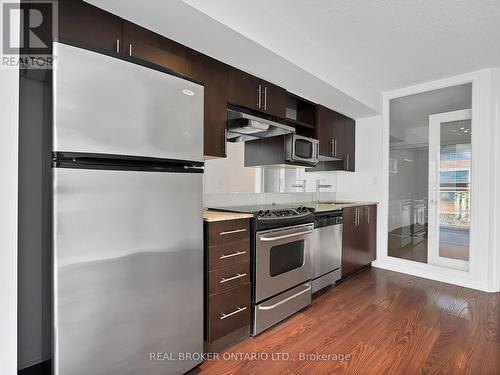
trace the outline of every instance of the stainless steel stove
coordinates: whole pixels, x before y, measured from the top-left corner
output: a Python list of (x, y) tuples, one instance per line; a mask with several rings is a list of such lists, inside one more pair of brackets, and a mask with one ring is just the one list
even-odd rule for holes
[(211, 209), (224, 211), (248, 213), (254, 215), (256, 230), (267, 229), (303, 223), (314, 222), (314, 209), (300, 205), (271, 204), (273, 205), (260, 205), (238, 206), (221, 207), (211, 208)]
[(305, 307), (311, 303), (311, 275), (310, 252), (314, 227), (314, 209), (302, 206), (280, 205), (258, 205), (254, 206), (235, 206), (216, 209), (227, 211), (249, 213), (253, 214), (252, 227), (252, 327), (252, 335), (256, 335)]

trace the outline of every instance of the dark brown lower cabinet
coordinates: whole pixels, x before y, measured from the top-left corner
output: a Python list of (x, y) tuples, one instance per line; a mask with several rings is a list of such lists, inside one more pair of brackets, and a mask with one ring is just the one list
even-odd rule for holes
[(204, 307), (205, 315), (205, 352), (216, 352), (245, 338), (249, 337), (250, 327), (251, 291), (250, 276), (250, 235), (249, 231), (250, 225), (249, 219), (241, 219), (216, 222), (205, 222), (205, 268), (204, 272), (205, 288)]
[(376, 246), (377, 206), (375, 205), (362, 206), (346, 208), (343, 211), (343, 238), (342, 261), (342, 278), (354, 273), (367, 266), (376, 258)]

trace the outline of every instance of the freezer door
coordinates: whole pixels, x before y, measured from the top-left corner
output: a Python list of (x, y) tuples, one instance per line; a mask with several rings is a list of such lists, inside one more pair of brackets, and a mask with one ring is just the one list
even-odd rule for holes
[(114, 374), (181, 374), (196, 366), (199, 361), (178, 360), (180, 353), (201, 353), (203, 338), (203, 279), (202, 174), (121, 171), (54, 168), (54, 273), (55, 373), (63, 375)]
[(54, 43), (54, 55), (53, 94), (54, 116), (53, 151), (127, 155), (198, 161), (203, 161), (203, 86), (168, 74), (116, 58), (60, 43)]

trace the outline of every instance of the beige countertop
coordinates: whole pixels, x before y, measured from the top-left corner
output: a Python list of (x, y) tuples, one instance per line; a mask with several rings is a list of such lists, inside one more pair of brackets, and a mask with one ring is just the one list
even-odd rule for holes
[(211, 210), (205, 209), (203, 213), (203, 217), (204, 221), (209, 222), (214, 222), (228, 220), (244, 219), (248, 218), (252, 218), (253, 216), (252, 214), (232, 212), (219, 211), (215, 210)]
[[(337, 201), (334, 203), (322, 203), (318, 204), (312, 203), (303, 203), (303, 205), (307, 207), (314, 208), (315, 212), (325, 212), (339, 210), (350, 207), (354, 207), (368, 205), (378, 204), (378, 202), (362, 201), (357, 201), (355, 202), (351, 201), (347, 202)], [(251, 218), (254, 216), (247, 213), (243, 213), (223, 211), (219, 211), (215, 210), (205, 209), (203, 213), (203, 217), (204, 221), (209, 222), (214, 222), (228, 220), (235, 220), (240, 219)], [(300, 205), (300, 202), (293, 205)]]
[(334, 203), (321, 203), (317, 204), (313, 203), (304, 203), (304, 206), (314, 208), (315, 212), (324, 212), (344, 209), (344, 208), (361, 206), (378, 204), (378, 202), (362, 201), (351, 202), (353, 201), (346, 202), (338, 201)]

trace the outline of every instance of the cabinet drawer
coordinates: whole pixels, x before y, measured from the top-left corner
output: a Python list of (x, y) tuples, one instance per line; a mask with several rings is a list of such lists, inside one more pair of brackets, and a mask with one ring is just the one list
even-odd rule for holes
[(211, 247), (208, 248), (208, 265), (209, 271), (224, 267), (229, 266), (233, 264), (244, 262), (249, 262), (250, 258), (250, 243), (248, 239), (240, 242), (229, 243), (228, 244)]
[(239, 263), (215, 270), (209, 272), (209, 294), (215, 294), (234, 287), (246, 284), (249, 282), (249, 275), (250, 269), (248, 261), (243, 263)]
[(208, 340), (211, 342), (250, 324), (250, 284), (247, 284), (209, 297), (209, 325)]
[(250, 233), (250, 224), (248, 219), (242, 219), (240, 220), (223, 221), (219, 222), (209, 223), (208, 230), (208, 245), (210, 246), (226, 244), (234, 242), (238, 242), (244, 240), (249, 239)]

